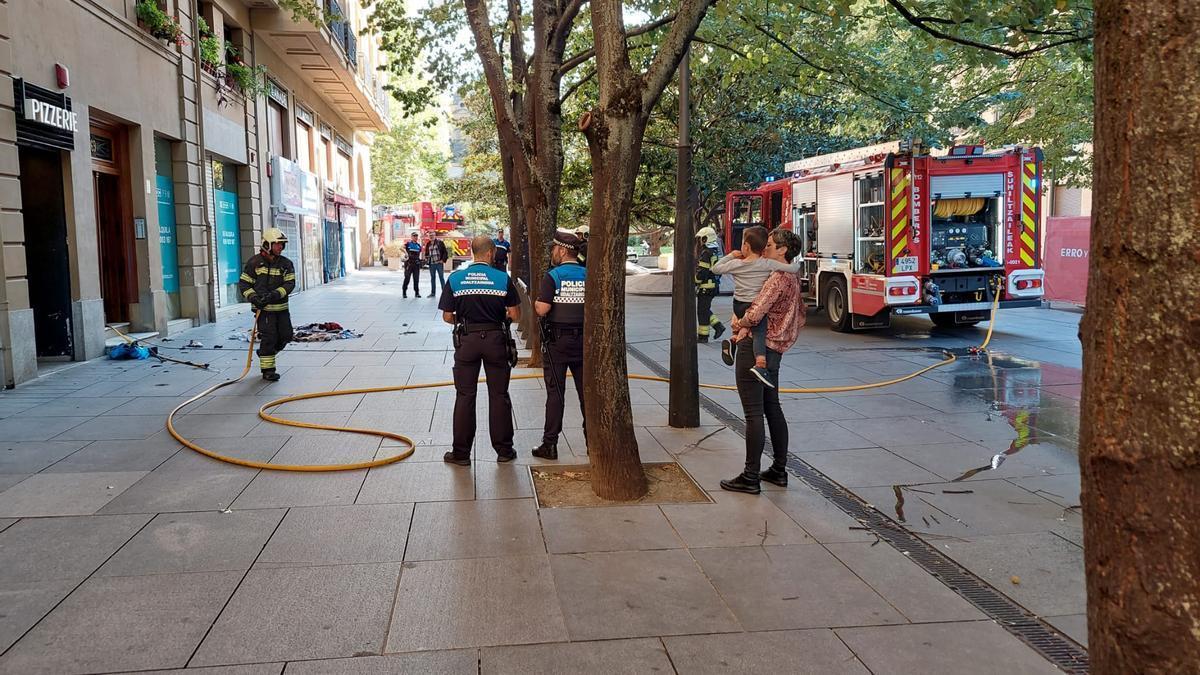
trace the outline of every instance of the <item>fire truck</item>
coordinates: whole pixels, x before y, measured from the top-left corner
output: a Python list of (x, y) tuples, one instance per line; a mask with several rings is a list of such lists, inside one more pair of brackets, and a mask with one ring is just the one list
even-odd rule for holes
[(386, 247), (389, 242), (407, 240), (413, 232), (419, 232), (422, 242), (428, 233), (437, 232), (445, 244), (453, 266), (457, 262), (470, 259), (470, 237), (464, 232), (465, 222), (461, 213), (453, 206), (439, 207), (428, 201), (418, 203), (378, 207), (378, 216), (376, 230), (380, 261), (386, 264)]
[(1000, 308), (1039, 306), (1043, 292), (1040, 191), (1043, 153), (1037, 148), (1014, 146), (988, 152), (982, 145), (959, 145), (937, 154), (926, 152), (916, 141), (885, 143), (786, 163), (786, 177), (765, 182), (756, 190), (727, 193), (723, 238), (728, 251), (741, 246), (744, 229), (756, 225), (793, 229), (802, 239), (805, 253), (801, 288), (808, 302), (826, 310), (833, 330), (843, 332), (888, 326), (892, 315), (927, 314), (937, 327), (968, 326), (986, 320), (997, 293)]

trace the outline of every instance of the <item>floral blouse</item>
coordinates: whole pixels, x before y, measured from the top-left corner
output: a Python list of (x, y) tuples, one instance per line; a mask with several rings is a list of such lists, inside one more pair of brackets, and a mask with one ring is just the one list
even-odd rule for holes
[(793, 346), (797, 339), (800, 329), (806, 324), (806, 306), (800, 297), (800, 286), (798, 274), (790, 272), (778, 271), (771, 274), (749, 309), (744, 314), (740, 322), (749, 325), (756, 325), (765, 317), (768, 321), (766, 340), (768, 348), (779, 353), (784, 353)]

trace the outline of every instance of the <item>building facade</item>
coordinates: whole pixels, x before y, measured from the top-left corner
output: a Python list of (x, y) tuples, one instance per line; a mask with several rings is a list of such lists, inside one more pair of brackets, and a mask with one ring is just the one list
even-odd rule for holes
[(263, 228), (276, 225), (287, 232), (303, 289), (351, 272), (369, 256), (370, 170), (368, 147), (373, 133), (387, 129), (387, 97), (378, 78), (378, 41), (361, 35), (367, 18), (358, 0), (319, 0), (324, 20), (300, 20), (271, 0), (0, 0), (0, 375), (7, 388), (36, 377), (40, 363), (101, 357), (110, 329), (165, 334), (244, 310), (235, 291), (241, 264), (256, 252)]

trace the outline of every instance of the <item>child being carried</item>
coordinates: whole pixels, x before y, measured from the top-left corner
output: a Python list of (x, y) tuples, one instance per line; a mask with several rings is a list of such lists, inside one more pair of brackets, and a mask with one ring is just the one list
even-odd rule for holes
[[(768, 238), (768, 230), (760, 225), (744, 229), (741, 250), (733, 251), (716, 262), (711, 269), (714, 274), (729, 275), (734, 279), (734, 300), (733, 307), (736, 318), (741, 318), (760, 292), (767, 279), (773, 272), (780, 271), (799, 272), (802, 262), (799, 257), (790, 264), (762, 257)], [(761, 321), (751, 329), (741, 328), (731, 339), (722, 341), (722, 359), (728, 365), (733, 366), (735, 345), (749, 334), (753, 335), (753, 351), (755, 358), (755, 366), (750, 372), (767, 387), (776, 387), (769, 376), (766, 366), (767, 347), (766, 343), (767, 321)]]

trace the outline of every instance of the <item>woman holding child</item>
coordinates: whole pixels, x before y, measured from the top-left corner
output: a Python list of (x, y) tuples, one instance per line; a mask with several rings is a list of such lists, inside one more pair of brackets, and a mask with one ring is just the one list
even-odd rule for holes
[[(782, 354), (792, 347), (806, 321), (806, 308), (800, 296), (798, 265), (791, 264), (802, 252), (802, 240), (792, 231), (777, 229), (768, 234), (764, 228), (755, 227), (745, 230), (742, 255), (726, 256), (719, 264), (731, 259), (740, 264), (726, 264), (722, 273), (734, 274), (735, 284), (735, 337), (727, 350), (735, 368), (735, 378), (746, 421), (746, 463), (743, 472), (734, 478), (719, 482), (723, 489), (754, 494), (761, 492), (760, 480), (786, 487), (788, 480), (786, 465), (788, 442), (788, 427), (779, 401), (778, 378)], [(760, 472), (766, 428), (769, 428), (774, 453), (771, 468)], [(757, 283), (762, 286), (746, 305), (746, 296), (737, 294), (740, 275), (744, 294)], [(752, 331), (763, 336), (756, 339), (749, 337)]]

